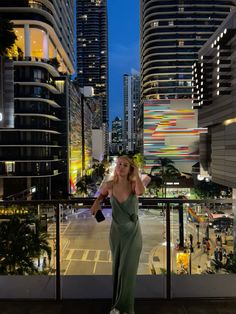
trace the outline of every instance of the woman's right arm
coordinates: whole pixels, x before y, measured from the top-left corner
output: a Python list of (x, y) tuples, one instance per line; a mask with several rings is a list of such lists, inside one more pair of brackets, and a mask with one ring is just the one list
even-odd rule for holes
[(101, 201), (108, 196), (109, 192), (108, 186), (106, 182), (101, 188), (99, 194), (99, 195), (95, 200), (90, 210), (91, 210), (91, 214), (94, 215), (95, 215), (98, 210), (100, 206)]

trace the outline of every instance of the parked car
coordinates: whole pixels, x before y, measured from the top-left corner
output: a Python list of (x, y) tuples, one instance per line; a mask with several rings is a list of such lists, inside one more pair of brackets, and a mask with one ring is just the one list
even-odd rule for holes
[(214, 231), (219, 231), (219, 232), (228, 230), (228, 229), (233, 227), (233, 219), (229, 217), (219, 217), (221, 218), (217, 218), (209, 222), (209, 227), (210, 227), (216, 230)]

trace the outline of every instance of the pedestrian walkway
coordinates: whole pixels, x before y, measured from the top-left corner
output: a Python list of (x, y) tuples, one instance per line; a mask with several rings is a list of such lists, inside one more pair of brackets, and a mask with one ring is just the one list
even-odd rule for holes
[[(70, 313), (77, 314), (109, 314), (111, 300), (68, 300), (59, 302), (54, 301), (0, 301), (0, 314), (66, 314)], [(216, 300), (196, 299), (192, 300), (186, 299), (166, 301), (168, 300), (148, 300), (136, 300), (135, 309), (135, 314), (210, 314), (236, 314), (236, 300)]]

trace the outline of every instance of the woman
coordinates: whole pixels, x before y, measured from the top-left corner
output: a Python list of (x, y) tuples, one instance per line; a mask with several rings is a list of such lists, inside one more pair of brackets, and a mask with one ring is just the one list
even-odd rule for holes
[(144, 193), (144, 186), (139, 176), (138, 169), (132, 160), (126, 156), (119, 157), (115, 168), (114, 179), (104, 184), (100, 192), (99, 196), (95, 201), (91, 209), (92, 214), (95, 215), (102, 199), (109, 195), (112, 208), (112, 220), (110, 232), (110, 246), (112, 254), (113, 293), (112, 306), (111, 314), (134, 314), (134, 294), (135, 282), (142, 245), (142, 238), (140, 226), (138, 218), (138, 200), (137, 196)]

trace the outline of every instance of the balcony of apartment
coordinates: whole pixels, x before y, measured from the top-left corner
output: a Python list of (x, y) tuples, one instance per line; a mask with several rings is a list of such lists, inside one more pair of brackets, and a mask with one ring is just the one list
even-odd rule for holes
[(55, 58), (48, 59), (44, 58), (36, 57), (13, 57), (14, 65), (19, 66), (30, 66), (34, 67), (38, 66), (46, 69), (53, 77), (57, 77), (63, 74), (58, 71), (54, 64), (55, 64)]
[(48, 137), (45, 135), (39, 138), (38, 136), (34, 136), (28, 132), (28, 137), (22, 137), (22, 139), (16, 135), (15, 138), (9, 138), (1, 139), (0, 147), (5, 146), (3, 147), (8, 147), (12, 146), (16, 147), (19, 146), (24, 147), (22, 146), (41, 147), (60, 147), (59, 140), (53, 140)]
[(11, 161), (1, 162), (0, 165), (0, 175), (2, 178), (6, 178), (10, 177), (13, 178), (30, 177), (34, 178), (35, 177), (47, 177), (59, 175), (61, 172), (60, 168), (60, 164), (58, 163), (47, 161), (39, 161), (35, 162), (31, 161), (22, 161), (24, 162), (19, 161), (15, 162), (16, 161)]
[[(219, 200), (191, 200), (175, 199), (139, 198), (140, 211), (139, 216), (143, 237), (143, 248), (139, 265), (135, 295), (137, 299), (136, 306), (136, 313), (143, 313), (145, 308), (147, 313), (166, 313), (171, 307), (173, 312), (184, 313), (209, 313), (211, 308), (213, 313), (225, 313), (226, 306), (228, 313), (234, 313), (236, 292), (235, 273), (227, 272), (224, 266), (234, 250), (233, 246), (234, 242), (232, 224), (227, 230), (212, 228), (209, 223), (210, 212), (215, 208), (220, 208), (224, 210), (225, 215), (232, 215), (232, 209), (236, 204), (231, 199)], [(26, 270), (18, 270), (10, 275), (10, 271), (1, 269), (0, 291), (1, 307), (14, 308), (13, 314), (18, 313), (20, 308), (31, 308), (32, 313), (50, 308), (50, 313), (56, 312), (55, 305), (62, 308), (60, 314), (66, 308), (67, 314), (73, 303), (73, 310), (78, 307), (78, 311), (82, 313), (108, 313), (112, 294), (111, 261), (111, 254), (108, 241), (111, 218), (111, 210), (109, 200), (105, 201), (102, 206), (106, 220), (101, 223), (97, 223), (90, 213), (89, 208), (93, 202), (94, 198), (76, 198), (72, 200), (50, 201), (2, 201), (0, 208), (0, 225), (6, 224), (13, 215), (21, 216), (18, 223), (30, 228), (32, 235), (36, 235), (40, 232), (47, 234), (47, 246), (51, 248), (50, 256), (43, 249), (37, 257), (33, 253), (31, 258), (34, 266), (34, 271), (29, 275)], [(217, 249), (226, 251), (227, 255), (215, 269), (215, 253)], [(16, 240), (18, 246), (23, 245), (23, 238), (19, 232)], [(206, 237), (210, 243), (210, 250), (205, 250), (205, 241)], [(18, 310), (18, 304), (15, 300), (21, 301)], [(54, 303), (57, 299), (61, 303)]]
[(54, 100), (53, 100), (46, 98), (35, 99), (34, 97), (14, 97), (15, 101), (23, 102), (28, 101), (32, 103), (33, 102), (34, 104), (34, 102), (38, 103), (43, 104), (45, 103), (54, 108), (61, 108), (61, 106)]
[(1, 178), (3, 179), (12, 178), (10, 179), (28, 178), (39, 178), (52, 177), (60, 175), (61, 173), (60, 171), (56, 169), (57, 170), (45, 171), (34, 171), (36, 172), (28, 171), (30, 172), (25, 171), (11, 172), (6, 172), (0, 173)]
[(55, 83), (52, 81), (47, 81), (47, 80), (43, 82), (38, 82), (38, 79), (34, 81), (36, 82), (29, 81), (31, 82), (27, 81), (23, 82), (24, 81), (15, 81), (14, 83), (15, 85), (28, 86), (45, 88), (46, 89), (53, 94), (60, 94), (61, 92), (57, 87)]
[[(53, 16), (53, 11), (52, 11), (53, 9), (52, 4), (50, 2), (46, 1), (44, 2), (48, 4), (48, 6), (47, 6), (41, 2), (40, 1), (30, 0), (28, 2), (28, 6), (32, 8), (37, 8), (43, 10), (47, 12)], [(50, 4), (50, 9), (49, 7)]]
[(62, 155), (60, 149), (60, 147), (56, 146), (52, 147), (44, 146), (16, 146), (12, 145), (14, 146), (9, 146), (5, 150), (3, 145), (0, 150), (0, 158), (1, 162), (26, 162), (24, 163), (31, 162), (45, 162), (45, 163), (49, 161), (55, 162), (63, 160), (62, 159)]

